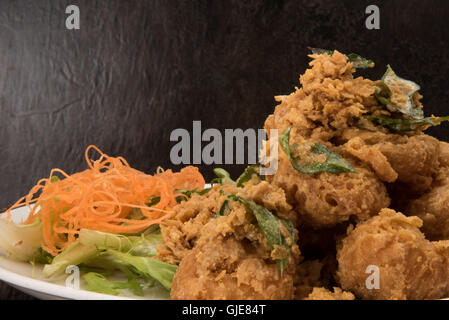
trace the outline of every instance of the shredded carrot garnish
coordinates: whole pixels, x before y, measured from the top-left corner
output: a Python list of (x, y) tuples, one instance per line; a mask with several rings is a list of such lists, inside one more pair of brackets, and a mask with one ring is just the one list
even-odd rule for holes
[[(129, 234), (141, 232), (153, 224), (158, 224), (173, 213), (170, 209), (177, 203), (176, 198), (180, 194), (175, 191), (180, 189), (189, 190), (195, 189), (199, 190), (204, 188), (205, 181), (198, 168), (190, 166), (183, 168), (179, 173), (174, 173), (170, 170), (163, 171), (159, 168), (155, 175), (146, 174), (131, 167), (123, 157), (111, 157), (103, 153), (96, 146), (90, 145), (85, 152), (85, 158), (89, 168), (81, 172), (70, 175), (59, 169), (51, 170), (49, 178), (39, 180), (26, 196), (20, 199), (5, 212), (10, 219), (12, 209), (25, 205), (29, 208), (30, 214), (25, 224), (32, 223), (37, 217), (42, 220), (43, 237), (42, 248), (52, 255), (56, 255), (77, 239), (80, 229), (83, 228), (105, 232)], [(91, 160), (88, 153), (93, 149), (101, 155), (97, 160)], [(136, 219), (130, 216), (134, 208), (139, 209), (143, 216)], [(159, 197), (159, 202), (151, 206), (146, 205), (153, 196)]]

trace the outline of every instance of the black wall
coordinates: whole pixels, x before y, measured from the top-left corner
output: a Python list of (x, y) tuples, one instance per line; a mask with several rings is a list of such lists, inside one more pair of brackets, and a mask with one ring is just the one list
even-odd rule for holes
[[(94, 143), (110, 155), (122, 155), (136, 168), (151, 172), (158, 166), (171, 167), (169, 152), (174, 143), (169, 141), (170, 132), (177, 127), (191, 129), (193, 120), (201, 120), (204, 128), (260, 128), (275, 104), (272, 96), (291, 92), (308, 63), (307, 46), (334, 48), (346, 53), (355, 52), (373, 59), (378, 67), (360, 74), (379, 79), (389, 62), (398, 74), (421, 84), (426, 114), (449, 114), (448, 98), (449, 66), (449, 1), (442, 0), (351, 1), (320, 0), (294, 1), (183, 1), (105, 0), (101, 1), (49, 0), (0, 0), (0, 209), (8, 206), (55, 166), (70, 172), (84, 169), (83, 152), (87, 145)], [(365, 9), (368, 4), (377, 4), (381, 11), (381, 30), (365, 29)], [(81, 12), (81, 30), (65, 29), (65, 8), (70, 4), (78, 5)], [(449, 140), (449, 124), (429, 130), (439, 138)], [(211, 176), (211, 167), (200, 166), (207, 178)], [(227, 167), (235, 176), (241, 167)]]

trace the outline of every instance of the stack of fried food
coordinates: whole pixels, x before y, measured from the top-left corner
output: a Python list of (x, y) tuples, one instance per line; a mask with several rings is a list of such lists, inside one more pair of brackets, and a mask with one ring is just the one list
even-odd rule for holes
[(418, 84), (401, 78), (389, 67), (380, 81), (374, 81), (354, 76), (356, 69), (374, 67), (373, 62), (356, 55), (312, 48), (310, 68), (300, 78), (301, 87), (289, 95), (275, 97), (279, 104), (264, 123), (268, 138), (265, 152), (278, 147), (277, 170), (274, 175), (264, 176), (252, 167), (236, 183), (225, 178), (207, 193), (194, 195), (174, 208), (176, 214), (161, 226), (165, 245), (158, 250), (158, 258), (171, 263), (180, 263), (172, 285), (171, 298), (179, 299), (437, 299), (449, 296), (449, 144), (422, 133), (426, 129), (448, 119), (444, 117), (424, 117)]

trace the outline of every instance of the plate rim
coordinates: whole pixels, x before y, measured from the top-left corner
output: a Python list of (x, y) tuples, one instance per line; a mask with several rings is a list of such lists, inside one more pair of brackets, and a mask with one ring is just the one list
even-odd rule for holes
[[(67, 287), (46, 281), (35, 279), (31, 277), (25, 276), (15, 273), (0, 266), (0, 280), (1, 280), (10, 285), (16, 286), (47, 295), (63, 298), (77, 300), (134, 300), (136, 299), (124, 296), (115, 296), (93, 292), (82, 289), (76, 289)], [(2, 256), (2, 259), (11, 260), (6, 257)]]
[[(27, 262), (19, 261), (10, 258), (0, 253), (0, 280), (14, 287), (20, 287), (17, 289), (23, 288), (38, 293), (59, 298), (78, 300), (163, 300), (163, 299), (139, 297), (129, 297), (121, 295), (111, 295), (89, 291), (85, 289), (76, 289), (67, 287), (60, 284), (53, 283), (49, 281), (42, 280), (16, 273), (2, 266), (2, 261), (8, 261), (16, 263), (27, 264)], [(21, 206), (12, 210), (20, 211), (27, 209), (27, 206)], [(0, 218), (4, 217), (4, 212), (0, 213)]]

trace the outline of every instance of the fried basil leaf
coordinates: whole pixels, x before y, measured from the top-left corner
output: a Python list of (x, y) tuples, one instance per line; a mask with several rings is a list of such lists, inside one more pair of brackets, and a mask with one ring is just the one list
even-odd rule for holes
[(443, 117), (428, 117), (421, 119), (415, 119), (411, 120), (403, 119), (395, 119), (368, 115), (364, 117), (368, 119), (374, 123), (378, 125), (382, 126), (394, 133), (398, 133), (416, 130), (422, 128), (430, 126), (436, 126), (445, 121), (449, 121), (449, 116)]
[(232, 180), (229, 173), (225, 170), (221, 168), (215, 168), (213, 171), (214, 173), (217, 177), (212, 180), (211, 183), (212, 184), (218, 183), (219, 184), (224, 185), (226, 182), (230, 184), (235, 184), (236, 182)]
[[(351, 62), (354, 68), (365, 69), (374, 67), (374, 63), (372, 60), (364, 58), (359, 55), (354, 53), (351, 53), (344, 56), (348, 57), (347, 58), (349, 62)], [(309, 50), (313, 53), (311, 54), (325, 54), (332, 55), (334, 52), (334, 50), (329, 50), (317, 48), (310, 48), (309, 46)]]
[(278, 218), (283, 225), (284, 225), (288, 232), (291, 243), (287, 243), (287, 238), (283, 237), (282, 236), (283, 246), (288, 248), (288, 254), (287, 258), (277, 260), (277, 264), (280, 269), (282, 273), (288, 264), (289, 256), (290, 258), (293, 243), (295, 236), (294, 228), (293, 223), (289, 220)]
[(332, 55), (334, 51), (335, 50), (329, 50), (325, 49), (317, 48), (308, 47), (308, 48), (312, 53), (313, 54), (319, 55), (321, 54), (325, 54)]
[(214, 218), (219, 218), (220, 216), (224, 216), (228, 215), (230, 210), (229, 205), (229, 201), (227, 198), (223, 203), (221, 207), (220, 208), (219, 213), (214, 215)]
[(382, 105), (386, 106), (389, 111), (402, 113), (416, 120), (423, 119), (424, 115), (423, 111), (414, 101), (414, 95), (420, 90), (420, 86), (412, 81), (401, 78), (400, 79), (388, 64), (386, 71), (381, 80), (383, 85), (382, 88), (376, 86), (375, 96)]
[(199, 191), (195, 189), (191, 190), (175, 190), (175, 192), (179, 193), (183, 194), (181, 195), (176, 197), (176, 201), (179, 203), (190, 198), (191, 198), (192, 194), (204, 195), (210, 191), (210, 188), (206, 188), (204, 189)]
[(243, 187), (244, 183), (248, 182), (252, 178), (253, 174), (256, 174), (261, 180), (265, 180), (265, 176), (264, 175), (260, 175), (258, 167), (260, 166), (256, 164), (257, 165), (252, 165), (247, 167), (237, 180), (237, 187)]
[(328, 149), (327, 147), (320, 143), (316, 143), (311, 147), (311, 152), (318, 155), (323, 154), (326, 156), (326, 160), (323, 162), (317, 162), (302, 166), (297, 163), (291, 154), (289, 140), (290, 142), (290, 132), (292, 127), (287, 128), (279, 138), (279, 142), (283, 150), (286, 154), (288, 158), (294, 169), (301, 173), (306, 174), (313, 174), (317, 173), (326, 172), (334, 174), (345, 172), (351, 172), (356, 173), (356, 171), (348, 161), (343, 158), (338, 154)]
[[(247, 206), (251, 210), (255, 217), (259, 226), (266, 238), (270, 249), (273, 253), (277, 246), (287, 251), (285, 258), (275, 260), (282, 274), (288, 263), (291, 252), (291, 249), (294, 243), (294, 229), (292, 224), (290, 221), (278, 218), (274, 214), (264, 207), (254, 202), (232, 194), (227, 194), (228, 198), (239, 202)], [(288, 239), (282, 234), (280, 226), (281, 223), (287, 228), (290, 240)]]

